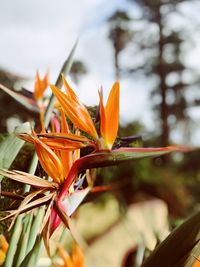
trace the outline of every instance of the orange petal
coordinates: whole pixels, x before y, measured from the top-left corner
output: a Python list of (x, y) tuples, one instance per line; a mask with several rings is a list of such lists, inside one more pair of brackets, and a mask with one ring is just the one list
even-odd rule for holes
[(72, 253), (72, 258), (74, 266), (75, 267), (84, 267), (84, 256), (82, 251), (78, 245), (76, 243), (74, 246), (73, 244)]
[[(100, 102), (99, 101), (100, 107), (100, 132), (103, 139), (103, 142), (106, 138), (106, 122), (105, 109), (103, 103), (103, 98), (101, 93), (99, 90), (98, 94), (99, 92), (99, 96)], [(102, 146), (103, 149), (105, 145), (106, 148), (106, 144), (102, 144), (103, 148)]]
[[(39, 134), (36, 136), (42, 137), (42, 142), (46, 144), (53, 149), (64, 150), (71, 150), (69, 151), (75, 150), (80, 148), (89, 147), (95, 147), (95, 143), (91, 140), (83, 136), (78, 136), (74, 134), (56, 133), (49, 133), (45, 134)], [(28, 137), (24, 134), (19, 134), (18, 136), (22, 138), (24, 140), (31, 142), (30, 138)]]
[(63, 267), (75, 267), (73, 263), (71, 258), (66, 250), (59, 244), (58, 245), (58, 251), (60, 255), (63, 260), (64, 264)]
[(58, 183), (62, 183), (64, 179), (64, 170), (61, 162), (58, 156), (45, 144), (39, 139), (33, 137), (33, 140), (36, 152), (38, 156), (39, 161), (42, 167), (49, 176), (52, 177), (53, 180)]
[(37, 71), (36, 76), (34, 88), (34, 95), (37, 100), (41, 100), (39, 99), (43, 98), (44, 93), (48, 86), (48, 73), (46, 73), (43, 79), (41, 79), (38, 72)]
[[(73, 156), (73, 162), (79, 159), (80, 157), (80, 149), (78, 149), (74, 151)], [(76, 130), (76, 135), (79, 136), (80, 136), (80, 134), (79, 130)]]
[(5, 237), (3, 237), (5, 236), (1, 234), (0, 237), (0, 250), (2, 250), (6, 253), (8, 249), (8, 245), (9, 246), (7, 241)]
[(50, 138), (41, 138), (42, 142), (48, 146), (52, 149), (66, 151), (66, 150), (71, 151), (81, 148), (89, 146), (87, 144), (79, 143), (81, 142), (66, 141), (61, 139), (61, 138), (54, 139)]
[(0, 235), (0, 266), (2, 266), (4, 262), (6, 257), (6, 253), (8, 249), (8, 245), (9, 246), (4, 236), (5, 235)]
[(5, 260), (6, 256), (5, 252), (1, 250), (0, 251), (0, 266), (2, 266)]
[(40, 117), (41, 131), (43, 133), (47, 132), (46, 131), (45, 129), (44, 118), (44, 108), (43, 110), (42, 106), (39, 106)]
[[(62, 164), (64, 168), (64, 176), (67, 177), (70, 169), (71, 169), (72, 163), (72, 151), (67, 150), (65, 150), (60, 151), (60, 157)], [(61, 133), (65, 134), (69, 134), (69, 127), (67, 122), (66, 119), (65, 115), (62, 109), (61, 110)]]
[(116, 138), (118, 130), (119, 122), (119, 95), (120, 91), (119, 82), (116, 82), (113, 86), (110, 92), (105, 109), (106, 119), (106, 141), (107, 143), (110, 147), (111, 148)]
[(62, 92), (56, 87), (52, 85), (50, 86), (54, 94), (62, 107), (64, 111), (67, 116), (77, 128), (86, 132), (95, 139), (99, 138), (98, 137), (97, 133), (92, 120), (88, 111), (83, 104), (79, 101), (74, 92), (68, 91), (71, 92), (67, 95)]
[[(95, 143), (91, 140), (83, 136), (77, 136), (73, 134), (53, 133), (43, 133), (39, 134), (36, 134), (36, 136), (40, 138), (42, 142), (48, 146), (52, 149), (59, 150), (68, 150), (72, 151), (78, 149), (86, 147), (94, 147), (95, 149)], [(31, 135), (25, 133), (23, 134), (17, 134), (18, 137), (28, 142), (34, 143), (33, 138)]]
[(197, 258), (199, 259), (196, 259), (195, 263), (191, 266), (193, 267), (200, 267), (200, 257)]
[(63, 75), (62, 74), (62, 78), (64, 86), (66, 90), (66, 94), (71, 98), (76, 101), (78, 101), (78, 97), (77, 96), (73, 90), (70, 86), (69, 84)]
[(61, 115), (61, 132), (63, 133), (67, 133), (67, 135), (70, 131), (69, 130), (69, 126), (66, 119), (63, 109), (61, 107), (60, 111)]
[(111, 149), (117, 135), (119, 123), (119, 84), (117, 81), (113, 86), (110, 92), (105, 109), (103, 105), (102, 95), (99, 93), (100, 98), (100, 102), (101, 122), (101, 127), (100, 125), (101, 134), (103, 138), (105, 143), (109, 149)]

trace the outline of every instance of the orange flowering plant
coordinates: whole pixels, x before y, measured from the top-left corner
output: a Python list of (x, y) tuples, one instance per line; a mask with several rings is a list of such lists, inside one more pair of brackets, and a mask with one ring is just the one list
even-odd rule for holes
[[(14, 217), (10, 227), (12, 227), (19, 217), (18, 215), (43, 206), (45, 212), (39, 232), (39, 236), (43, 236), (47, 249), (48, 249), (49, 238), (57, 228), (62, 221), (70, 229), (70, 218), (89, 192), (94, 191), (95, 180), (91, 169), (102, 167), (117, 165), (123, 162), (146, 157), (158, 156), (177, 151), (184, 151), (188, 148), (181, 146), (172, 146), (156, 148), (134, 147), (122, 147), (116, 142), (118, 131), (119, 119), (120, 86), (119, 82), (115, 82), (111, 88), (106, 104), (104, 101), (102, 92), (99, 89), (98, 123), (94, 123), (94, 120), (86, 107), (79, 99), (64, 76), (58, 78), (56, 85), (50, 85), (48, 79), (47, 73), (42, 80), (37, 71), (34, 89), (34, 97), (29, 99), (1, 85), (0, 88), (9, 94), (15, 99), (30, 109), (37, 112), (40, 118), (41, 128), (40, 133), (33, 129), (30, 133), (24, 132), (16, 135), (21, 139), (33, 144), (40, 164), (45, 174), (46, 175), (40, 177), (33, 174), (15, 170), (0, 169), (0, 175), (7, 177), (30, 186), (31, 190), (25, 192), (20, 196), (21, 202), (16, 210), (8, 210), (9, 214), (4, 219)], [(80, 254), (78, 249), (73, 250), (71, 257), (65, 253), (61, 245), (59, 250), (64, 262), (64, 266), (83, 266), (83, 259), (80, 264), (75, 261), (76, 255)], [(50, 87), (56, 102), (54, 106), (54, 112), (50, 112), (51, 121), (50, 126), (46, 116), (52, 103), (50, 98), (49, 104), (46, 108), (43, 100), (44, 92), (48, 86)], [(63, 66), (64, 70), (69, 68), (70, 57), (73, 55), (74, 47), (68, 59)], [(23, 261), (23, 266), (27, 266), (27, 259), (25, 255), (20, 255), (19, 263)], [(82, 149), (88, 148), (88, 154), (82, 155)], [(11, 252), (7, 259), (7, 263), (11, 257), (12, 249), (12, 244), (9, 248)], [(64, 91), (60, 88), (63, 83)]]
[[(52, 115), (51, 132), (45, 130), (43, 121), (41, 120), (42, 127), (42, 132), (36, 133), (33, 129), (31, 134), (26, 133), (18, 134), (19, 137), (26, 141), (33, 143), (41, 166), (45, 172), (50, 178), (47, 180), (40, 177), (16, 170), (14, 171), (0, 169), (0, 174), (14, 180), (28, 184), (34, 188), (24, 199), (17, 210), (13, 211), (4, 218), (15, 217), (19, 214), (42, 205), (46, 205), (46, 212), (41, 229), (47, 243), (49, 238), (62, 221), (68, 226), (69, 218), (73, 213), (85, 197), (91, 190), (93, 186), (92, 177), (88, 178), (90, 175), (90, 169), (107, 166), (116, 165), (122, 162), (140, 158), (162, 155), (174, 151), (183, 151), (186, 147), (174, 146), (159, 148), (129, 147), (123, 147), (117, 148), (114, 144), (117, 136), (119, 121), (119, 109), (120, 87), (119, 82), (115, 82), (110, 92), (106, 105), (104, 105), (102, 93), (99, 90), (99, 109), (100, 121), (99, 128), (96, 128), (90, 114), (87, 109), (81, 102), (63, 75), (62, 79), (65, 89), (65, 93), (54, 85), (50, 85), (51, 89), (57, 100), (57, 115)], [(35, 95), (41, 97), (46, 86), (47, 75), (42, 83), (37, 73), (36, 80)], [(92, 152), (84, 156), (80, 157), (80, 150), (86, 147), (90, 147)], [(83, 180), (86, 180), (88, 185), (83, 188)], [(67, 120), (71, 123), (69, 128)]]

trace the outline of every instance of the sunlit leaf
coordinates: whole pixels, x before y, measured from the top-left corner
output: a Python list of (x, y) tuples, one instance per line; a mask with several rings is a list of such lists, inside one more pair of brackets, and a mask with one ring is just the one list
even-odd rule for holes
[[(30, 124), (27, 122), (17, 127), (13, 134), (10, 134), (5, 140), (0, 143), (0, 168), (4, 168), (8, 169), (11, 165), (14, 160), (22, 147), (24, 145), (24, 141), (16, 137), (16, 133), (18, 133), (25, 132), (30, 133), (31, 129), (30, 128)], [(2, 178), (2, 176), (1, 175), (0, 178), (0, 182)]]
[[(70, 52), (61, 69), (58, 75), (58, 77), (56, 81), (55, 86), (59, 87), (60, 89), (62, 86), (63, 82), (61, 74), (66, 75), (70, 70), (73, 62), (74, 54), (78, 43), (78, 39), (74, 44)], [(54, 107), (55, 101), (55, 96), (52, 94), (50, 98), (50, 100), (46, 110), (45, 113), (44, 119), (45, 119), (44, 123), (45, 127), (48, 127), (49, 122), (51, 117), (52, 111)]]
[(78, 44), (78, 39), (77, 39), (72, 48), (67, 58), (63, 64), (63, 65), (58, 76), (58, 78), (55, 84), (57, 87), (61, 87), (62, 85), (62, 75), (64, 76), (68, 74), (70, 70), (73, 63), (74, 58), (74, 54)]
[(36, 266), (37, 258), (41, 248), (41, 237), (42, 239), (41, 235), (38, 235), (36, 240), (35, 241), (34, 245), (32, 249), (26, 256), (23, 260), (19, 267), (29, 267)]

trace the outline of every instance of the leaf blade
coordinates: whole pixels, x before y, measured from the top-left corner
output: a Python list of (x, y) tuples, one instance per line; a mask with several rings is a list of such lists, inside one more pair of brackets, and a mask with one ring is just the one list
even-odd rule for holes
[[(0, 168), (4, 168), (8, 169), (11, 165), (14, 160), (25, 142), (17, 137), (16, 136), (18, 133), (26, 131), (26, 132), (30, 132), (30, 124), (27, 122), (17, 127), (14, 133), (9, 135), (5, 140), (0, 143)], [(0, 182), (3, 177), (1, 175), (0, 177)]]
[[(187, 220), (181, 225), (177, 228), (158, 246), (146, 260), (141, 267), (146, 267), (159, 266), (168, 267), (193, 266), (191, 265), (184, 265), (185, 257), (191, 257), (191, 252), (192, 250), (200, 239), (200, 211), (194, 215)], [(195, 262), (195, 258), (193, 258), (193, 263)], [(181, 266), (180, 264), (181, 261)]]

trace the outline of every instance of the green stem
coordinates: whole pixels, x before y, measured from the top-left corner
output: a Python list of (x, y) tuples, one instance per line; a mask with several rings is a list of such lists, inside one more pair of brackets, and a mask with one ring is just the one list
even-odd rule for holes
[(32, 211), (30, 215), (25, 217), (25, 220), (21, 237), (18, 243), (18, 246), (15, 256), (16, 261), (15, 259), (14, 263), (15, 261), (15, 266), (18, 267), (23, 260), (26, 254), (26, 250), (28, 241), (28, 238), (30, 231), (33, 218), (33, 213)]
[(23, 261), (20, 265), (19, 267), (31, 267), (36, 266), (38, 257), (39, 255), (42, 243), (42, 240), (40, 234), (35, 241), (34, 245), (32, 249), (26, 256)]
[(39, 257), (42, 245), (42, 240), (41, 240), (37, 242), (39, 242), (39, 243), (37, 248), (34, 253), (35, 255), (33, 259), (34, 260), (31, 260), (27, 266), (28, 267), (29, 267), (37, 266), (38, 259)]
[(35, 242), (37, 234), (41, 226), (43, 220), (45, 209), (45, 207), (44, 206), (39, 208), (37, 213), (35, 217), (31, 227), (31, 231), (29, 237), (28, 244), (27, 248), (26, 253), (29, 253), (33, 246)]
[[(38, 158), (36, 153), (34, 153), (29, 169), (29, 171), (27, 171), (31, 174), (34, 174), (36, 170), (38, 162)], [(30, 191), (30, 185), (25, 184), (24, 187), (23, 191), (25, 192), (23, 193), (28, 192)]]
[[(11, 237), (9, 244), (9, 248), (7, 253), (5, 263), (5, 267), (12, 267), (13, 265), (13, 261), (17, 246), (20, 236), (23, 223), (23, 215), (19, 215), (16, 220)], [(36, 153), (35, 153), (33, 157), (29, 168), (29, 172), (30, 174), (34, 174), (37, 166), (38, 161)], [(29, 185), (25, 185), (24, 188), (24, 192), (28, 192), (30, 190), (30, 186)], [(28, 214), (27, 216), (29, 216)]]
[(19, 238), (21, 234), (22, 226), (22, 221), (23, 215), (20, 215), (18, 216), (13, 229), (10, 242), (9, 244), (9, 248), (7, 253), (6, 258), (4, 265), (4, 267), (11, 267), (12, 265), (15, 253), (18, 243)]

